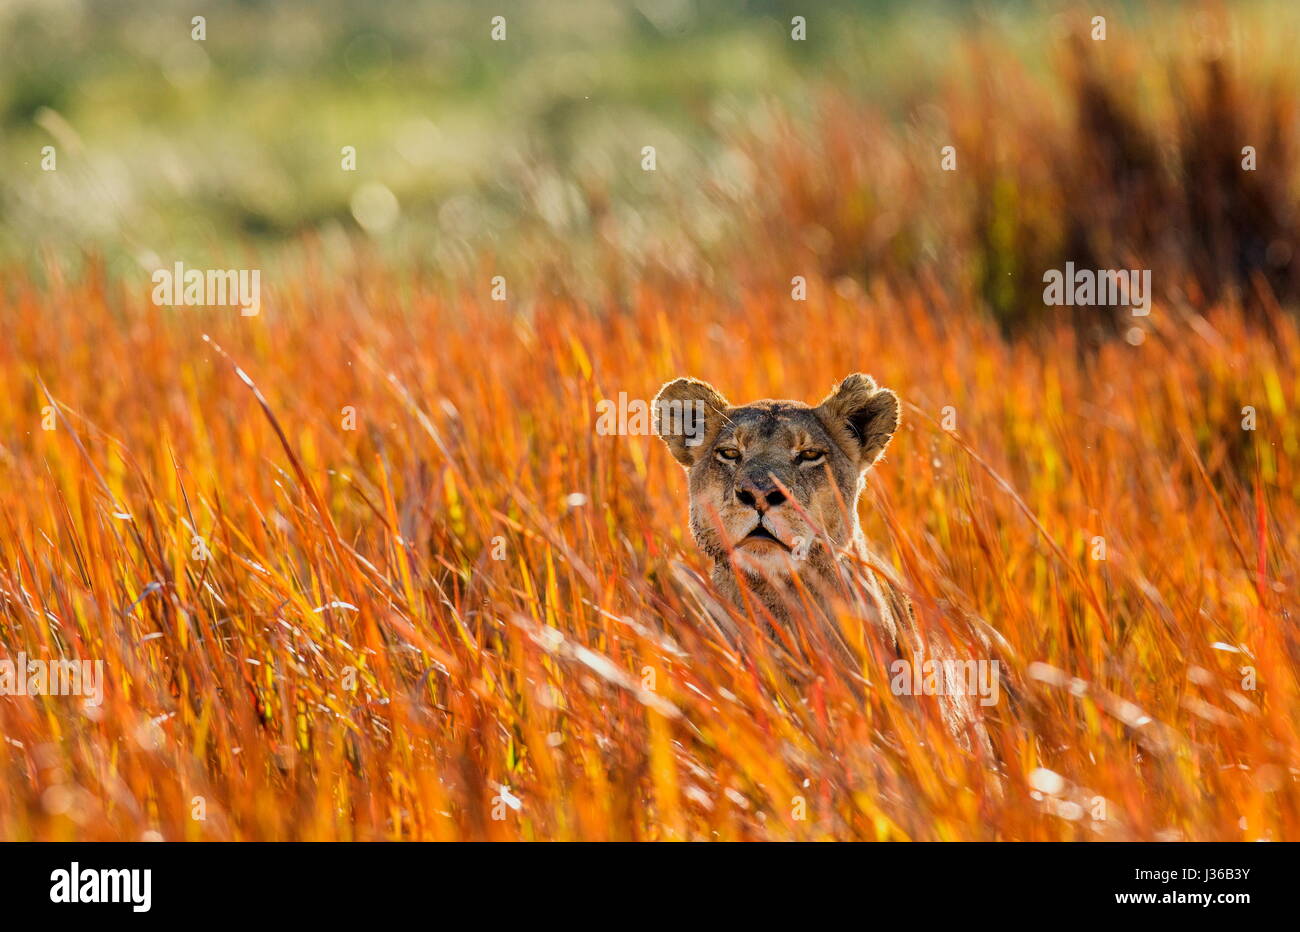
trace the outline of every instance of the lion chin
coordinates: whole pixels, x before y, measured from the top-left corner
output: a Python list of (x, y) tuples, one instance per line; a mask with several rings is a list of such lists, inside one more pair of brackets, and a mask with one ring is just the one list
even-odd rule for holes
[(735, 565), (743, 571), (759, 576), (778, 575), (786, 578), (797, 570), (799, 561), (793, 547), (783, 534), (779, 534), (760, 518), (749, 531), (736, 539), (732, 552)]

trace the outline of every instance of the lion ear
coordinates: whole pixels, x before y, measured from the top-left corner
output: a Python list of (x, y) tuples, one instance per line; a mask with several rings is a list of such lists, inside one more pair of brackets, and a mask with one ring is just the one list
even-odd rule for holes
[(860, 467), (866, 469), (879, 459), (900, 424), (900, 404), (897, 396), (890, 390), (879, 388), (871, 376), (860, 373), (854, 373), (845, 378), (821, 403), (816, 411), (828, 428), (843, 441), (846, 450), (857, 450)]
[(695, 464), (699, 452), (706, 450), (726, 417), (725, 412), (730, 406), (726, 399), (707, 382), (689, 378), (680, 378), (664, 384), (653, 402), (655, 431), (665, 442), (675, 459), (685, 467)]

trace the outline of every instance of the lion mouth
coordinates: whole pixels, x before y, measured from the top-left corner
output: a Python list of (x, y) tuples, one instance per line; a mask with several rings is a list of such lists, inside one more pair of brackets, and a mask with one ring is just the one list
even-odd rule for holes
[(789, 548), (767, 528), (760, 522), (757, 526), (746, 535), (741, 541), (741, 545), (745, 545), (753, 543), (759, 543), (774, 544), (788, 550)]

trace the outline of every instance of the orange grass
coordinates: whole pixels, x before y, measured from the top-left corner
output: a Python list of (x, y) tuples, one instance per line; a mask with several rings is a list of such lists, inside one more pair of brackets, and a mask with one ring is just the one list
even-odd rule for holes
[[(504, 306), (471, 289), (452, 297), (363, 261), (351, 273), (315, 266), (277, 279), (260, 315), (153, 307), (146, 287), (8, 275), (0, 313), (0, 635), (3, 653), (103, 659), (108, 687), (98, 710), (72, 697), (0, 697), (0, 837), (14, 839), (1300, 839), (1295, 557), (1300, 550), (1296, 322), (1275, 313), (1267, 339), (1231, 305), (1197, 314), (1156, 304), (1146, 340), (1078, 354), (1064, 326), (1009, 344), (991, 323), (912, 293), (863, 292), (814, 279), (805, 304), (759, 289), (727, 295), (646, 283), (617, 308), (591, 307), (516, 283)], [(839, 375), (868, 370), (909, 403), (904, 425), (863, 496), (863, 527), (903, 577), (928, 625), (980, 617), (1006, 640), (1000, 654), (1022, 695), (987, 711), (998, 764), (961, 749), (933, 713), (903, 715), (881, 662), (869, 653), (860, 672), (872, 685), (856, 698), (824, 658), (783, 664), (781, 647), (755, 633), (737, 650), (717, 634), (675, 563), (705, 571), (685, 532), (685, 477), (656, 438), (597, 435), (595, 402), (623, 391), (645, 400), (676, 374), (709, 378), (734, 401), (773, 396), (817, 400)], [(1242, 431), (1244, 405), (1257, 409), (1258, 430)], [(1107, 560), (1091, 559), (1093, 537), (1105, 537)], [(946, 405), (956, 410), (956, 431), (938, 426)], [(357, 430), (343, 430), (344, 407), (355, 407)], [(871, 636), (845, 617), (857, 643)]]

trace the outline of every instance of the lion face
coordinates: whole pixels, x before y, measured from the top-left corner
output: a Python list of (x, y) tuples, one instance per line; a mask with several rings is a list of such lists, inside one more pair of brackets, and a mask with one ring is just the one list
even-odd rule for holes
[[(806, 561), (824, 565), (832, 552), (851, 542), (858, 534), (856, 507), (865, 471), (879, 458), (898, 424), (900, 406), (894, 393), (877, 387), (868, 375), (850, 375), (816, 408), (797, 401), (761, 401), (733, 407), (707, 383), (681, 378), (664, 386), (655, 400), (658, 431), (689, 476), (691, 531), (703, 552), (720, 563), (733, 553), (741, 567), (757, 572), (788, 571)], [(681, 423), (664, 416), (669, 411), (703, 412), (704, 424), (688, 424), (690, 431), (672, 430)]]

